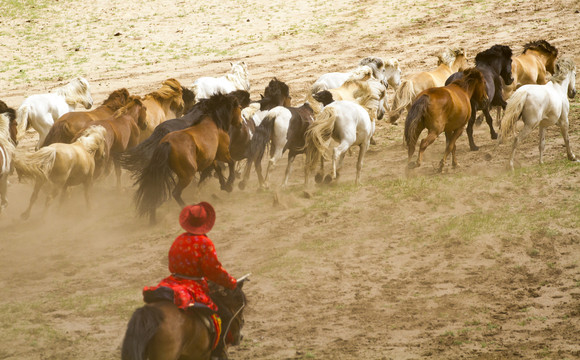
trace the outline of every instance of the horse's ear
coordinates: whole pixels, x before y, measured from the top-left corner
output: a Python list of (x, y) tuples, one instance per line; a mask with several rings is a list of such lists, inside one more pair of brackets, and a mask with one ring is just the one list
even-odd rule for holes
[(246, 281), (241, 281), (237, 283), (237, 288), (238, 290), (242, 290), (243, 286), (245, 282)]
[(264, 98), (263, 94), (260, 94), (261, 99), (265, 99)]
[(231, 62), (230, 61), (230, 66), (234, 67), (232, 66), (235, 65)]

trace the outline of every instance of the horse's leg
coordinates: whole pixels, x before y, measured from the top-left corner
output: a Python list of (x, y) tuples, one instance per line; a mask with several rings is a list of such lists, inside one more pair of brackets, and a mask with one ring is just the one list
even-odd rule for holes
[(251, 172), (252, 163), (256, 160), (248, 158), (246, 161), (246, 165), (244, 170), (242, 180), (238, 185), (238, 186), (240, 190), (244, 190), (247, 182), (250, 176), (250, 170)]
[[(419, 164), (413, 164), (411, 163), (411, 159), (415, 151), (416, 144), (412, 145), (408, 144), (408, 168), (413, 168), (419, 166)], [(418, 139), (421, 133), (425, 128), (422, 124), (422, 122), (420, 122), (417, 126), (414, 137), (416, 139)]]
[[(338, 146), (333, 149), (333, 157), (332, 166), (333, 168), (332, 173), (332, 177), (330, 180), (337, 178), (337, 171), (341, 168), (343, 160), (346, 154), (346, 152), (350, 147), (351, 144), (345, 140), (342, 140)], [(325, 176), (325, 182), (329, 183), (329, 178)]]
[(498, 136), (496, 132), (495, 131), (493, 124), (493, 118), (492, 118), (490, 113), (489, 108), (487, 108), (483, 110), (484, 116), (485, 114), (486, 121), (490, 129), (490, 134), (492, 139), (496, 140)]
[(566, 148), (568, 160), (573, 161), (577, 161), (576, 157), (573, 153), (570, 147), (569, 140), (569, 124), (567, 116), (566, 116), (565, 120), (561, 121), (560, 122), (560, 130), (564, 140)]
[(29, 218), (32, 205), (34, 204), (38, 197), (38, 194), (40, 190), (45, 183), (45, 180), (38, 178), (37, 178), (35, 182), (35, 184), (33, 192), (31, 196), (28, 208), (21, 215), (21, 219), (25, 220)]
[(315, 176), (315, 181), (316, 183), (320, 183), (323, 181), (324, 171), (324, 155), (323, 157), (321, 153), (320, 160), (320, 167), (318, 171)]
[(285, 177), (283, 181), (282, 186), (284, 189), (287, 185), (288, 181), (291, 170), (292, 165), (297, 155), (294, 151), (290, 150), (289, 149), (288, 160), (288, 161), (285, 173)]
[(181, 174), (184, 176), (178, 176), (178, 181), (173, 191), (172, 190), (172, 195), (177, 202), (180, 206), (182, 209), (186, 205), (181, 196), (183, 191), (192, 181), (194, 177), (194, 172), (189, 173), (191, 174)]
[(122, 190), (121, 189), (121, 165), (119, 161), (115, 160), (113, 160), (114, 168), (115, 168), (116, 180), (116, 186), (118, 191)]
[(462, 133), (464, 129), (460, 127), (460, 129), (455, 130), (449, 142), (451, 150), (452, 158), (452, 164), (453, 168), (457, 168), (458, 164), (456, 157), (456, 142), (459, 137)]
[(516, 150), (518, 143), (522, 141), (530, 134), (533, 129), (533, 127), (528, 125), (529, 124), (525, 123), (523, 128), (515, 138), (512, 146), (512, 150), (509, 163), (510, 170), (514, 171), (514, 159)]
[(479, 148), (475, 143), (473, 137), (473, 127), (475, 122), (476, 114), (476, 107), (472, 105), (472, 113), (467, 125), (467, 132), (470, 149), (471, 151), (475, 151), (479, 150)]
[(0, 214), (7, 205), (8, 204), (7, 197), (7, 190), (8, 174), (2, 174), (4, 175), (0, 175), (0, 198), (1, 196), (0, 205)]
[(543, 154), (545, 147), (545, 132), (546, 128), (541, 125), (539, 127), (539, 164), (542, 165), (543, 163)]
[[(215, 160), (221, 161), (227, 163), (229, 168), (229, 174), (227, 182), (224, 184), (220, 179), (221, 189), (229, 192), (233, 191), (233, 184), (235, 180), (235, 161), (231, 157), (229, 150), (229, 145), (230, 141), (229, 136), (226, 132), (220, 130), (218, 134), (219, 140)], [(216, 165), (216, 171), (220, 177), (224, 176), (219, 174), (221, 174), (221, 169), (218, 170)]]
[(361, 181), (360, 180), (362, 167), (365, 154), (368, 148), (368, 144), (367, 142), (363, 142), (359, 147), (359, 152), (358, 159), (356, 167), (357, 170), (356, 175), (355, 185), (361, 185)]
[(54, 121), (51, 114), (47, 114), (43, 116), (43, 119), (41, 123), (37, 123), (35, 128), (37, 131), (39, 135), (39, 140), (36, 149), (38, 150), (43, 144), (47, 135), (51, 128)]
[(429, 131), (427, 135), (424, 139), (422, 139), (420, 144), (418, 157), (417, 159), (416, 166), (418, 167), (421, 165), (422, 161), (423, 155), (427, 147), (433, 143), (436, 139), (438, 135), (435, 131)]

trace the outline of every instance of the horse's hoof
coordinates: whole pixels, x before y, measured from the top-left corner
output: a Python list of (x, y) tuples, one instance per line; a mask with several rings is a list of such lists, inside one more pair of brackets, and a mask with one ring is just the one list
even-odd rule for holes
[(496, 140), (498, 138), (498, 134), (497, 133), (493, 133), (492, 135), (491, 133), (491, 139)]
[(228, 193), (233, 191), (233, 187), (232, 184), (226, 184), (222, 186), (221, 189), (227, 191), (225, 192), (229, 192)]
[(473, 151), (478, 151), (479, 149), (479, 147), (474, 145), (472, 146), (470, 146), (470, 150)]
[(238, 188), (243, 191), (245, 189), (246, 185), (244, 181), (240, 182), (239, 181)]
[(26, 212), (21, 214), (21, 219), (23, 220), (27, 220), (29, 217), (30, 215), (31, 214)]
[(326, 184), (330, 184), (332, 181), (332, 176), (329, 174), (327, 174), (324, 178), (324, 183)]
[(370, 145), (376, 145), (377, 144), (373, 137), (371, 137), (370, 141)]
[(407, 168), (409, 169), (413, 169), (419, 167), (419, 165), (415, 162), (409, 162)]
[(319, 184), (323, 181), (323, 175), (321, 173), (317, 173), (315, 176), (315, 181), (318, 185)]

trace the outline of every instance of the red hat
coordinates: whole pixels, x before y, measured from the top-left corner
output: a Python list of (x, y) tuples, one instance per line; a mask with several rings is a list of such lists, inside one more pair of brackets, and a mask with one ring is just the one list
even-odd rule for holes
[(181, 226), (188, 232), (195, 235), (201, 235), (205, 234), (211, 230), (215, 222), (215, 210), (208, 202), (201, 202), (198, 204), (185, 206), (180, 213), (179, 220)]

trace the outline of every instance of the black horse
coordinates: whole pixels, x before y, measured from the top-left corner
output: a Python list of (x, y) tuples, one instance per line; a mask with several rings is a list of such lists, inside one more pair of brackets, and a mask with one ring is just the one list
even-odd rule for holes
[[(502, 80), (507, 85), (512, 84), (513, 80), (511, 71), (512, 57), (512, 51), (508, 46), (502, 45), (494, 45), (489, 49), (477, 54), (475, 60), (476, 64), (475, 67), (480, 70), (484, 77), (486, 84), (486, 88), (489, 101), (483, 104), (471, 103), (472, 113), (467, 126), (467, 133), (471, 150), (475, 151), (479, 149), (476, 145), (473, 139), (473, 126), (475, 121), (477, 109), (482, 111), (490, 128), (491, 139), (497, 139), (497, 134), (494, 129), (493, 124), (493, 120), (490, 114), (490, 110), (491, 106), (501, 106), (504, 110), (507, 104), (502, 95)], [(449, 85), (453, 81), (463, 77), (463, 72), (458, 72), (453, 74), (446, 80), (445, 85)]]

